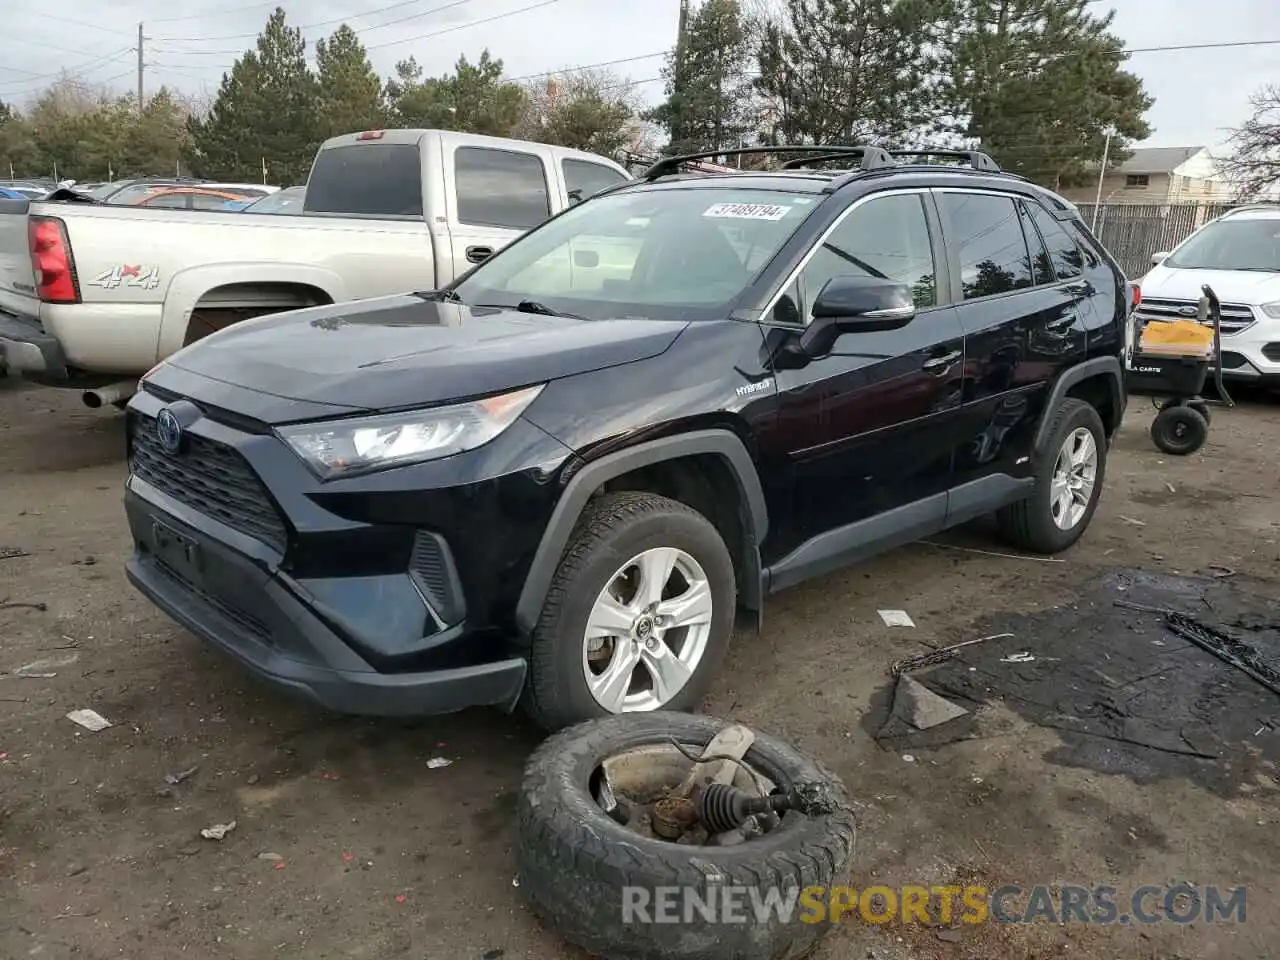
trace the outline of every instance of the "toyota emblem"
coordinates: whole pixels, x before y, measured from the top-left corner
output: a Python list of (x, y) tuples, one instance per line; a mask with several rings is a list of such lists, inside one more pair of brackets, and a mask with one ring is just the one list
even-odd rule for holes
[(156, 419), (156, 437), (162, 449), (169, 454), (177, 454), (181, 449), (184, 433), (183, 427), (177, 416), (170, 409), (166, 408), (160, 411)]

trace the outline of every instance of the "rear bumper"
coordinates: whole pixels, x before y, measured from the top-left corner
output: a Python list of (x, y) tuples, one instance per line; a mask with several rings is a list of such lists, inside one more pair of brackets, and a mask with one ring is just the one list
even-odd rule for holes
[(45, 332), (37, 319), (0, 311), (0, 354), (10, 372), (52, 380), (61, 380), (67, 377), (66, 359), (59, 341)]
[[(513, 709), (523, 687), (527, 665), (522, 658), (422, 672), (380, 672), (339, 637), (301, 587), (282, 574), (268, 572), (261, 563), (195, 527), (140, 494), (133, 479), (124, 498), (135, 549), (126, 566), (127, 577), (138, 590), (183, 627), (227, 653), (262, 679), (323, 707), (343, 713), (386, 716), (418, 716), (449, 713), (478, 705)], [(161, 559), (164, 548), (157, 545), (157, 523), (189, 544), (193, 562), (181, 572)]]

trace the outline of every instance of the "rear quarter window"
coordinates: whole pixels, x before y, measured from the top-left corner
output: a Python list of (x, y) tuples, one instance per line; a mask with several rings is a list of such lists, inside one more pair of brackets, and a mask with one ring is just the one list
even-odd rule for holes
[(378, 217), (422, 217), (423, 211), (420, 157), (417, 145), (364, 142), (330, 148), (319, 153), (306, 187), (304, 208), (305, 212)]

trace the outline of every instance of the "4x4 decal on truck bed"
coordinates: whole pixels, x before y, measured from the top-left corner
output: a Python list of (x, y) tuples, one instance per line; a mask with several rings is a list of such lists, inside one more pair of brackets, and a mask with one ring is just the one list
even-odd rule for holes
[(101, 287), (105, 289), (116, 289), (123, 285), (129, 287), (139, 287), (143, 289), (155, 289), (160, 282), (159, 268), (125, 264), (115, 267), (96, 276), (93, 280), (87, 281), (88, 285)]

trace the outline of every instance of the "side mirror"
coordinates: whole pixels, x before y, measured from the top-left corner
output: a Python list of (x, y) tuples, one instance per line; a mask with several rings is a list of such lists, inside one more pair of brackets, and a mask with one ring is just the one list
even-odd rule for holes
[(573, 254), (573, 262), (576, 267), (589, 269), (599, 266), (600, 257), (598, 252), (593, 250), (575, 250)]
[(818, 294), (812, 310), (814, 320), (833, 321), (841, 331), (867, 331), (895, 329), (906, 325), (917, 314), (910, 285), (894, 281), (854, 276), (837, 276), (828, 281)]
[(1154, 253), (1151, 257), (1151, 266), (1158, 266), (1169, 256), (1169, 252), (1165, 251)]
[(892, 281), (858, 276), (840, 276), (831, 279), (820, 291), (812, 308), (812, 318), (799, 338), (786, 347), (787, 359), (778, 358), (785, 364), (801, 365), (830, 353), (841, 333), (882, 331), (902, 328), (917, 314), (910, 285)]

